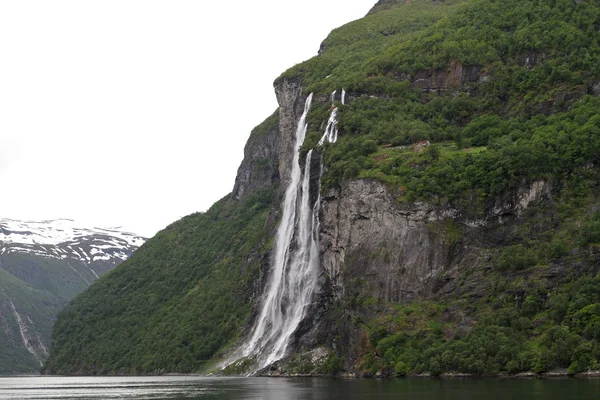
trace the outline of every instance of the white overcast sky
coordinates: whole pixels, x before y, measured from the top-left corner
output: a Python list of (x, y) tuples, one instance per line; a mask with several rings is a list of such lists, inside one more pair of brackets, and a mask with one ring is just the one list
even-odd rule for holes
[(317, 54), (320, 43), (332, 29), (365, 15), (376, 0), (210, 0), (68, 0), (0, 0), (0, 217), (33, 220), (67, 218), (98, 226), (121, 226), (148, 237), (182, 216), (205, 209), (231, 191), (247, 138), (252, 128), (272, 113), (277, 105), (271, 82), (286, 69)]

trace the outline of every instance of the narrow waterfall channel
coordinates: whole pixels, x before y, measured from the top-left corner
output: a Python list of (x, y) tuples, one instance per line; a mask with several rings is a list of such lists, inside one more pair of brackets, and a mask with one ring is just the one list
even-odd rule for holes
[[(303, 114), (299, 120), (296, 131), (295, 144), (290, 181), (285, 193), (282, 218), (277, 233), (272, 267), (267, 288), (264, 293), (262, 307), (249, 338), (241, 349), (241, 357), (254, 358), (257, 362), (257, 368), (261, 369), (286, 356), (290, 339), (304, 318), (312, 302), (317, 286), (319, 263), (319, 254), (318, 243), (320, 195), (318, 193), (315, 203), (311, 204), (310, 184), (311, 180), (311, 164), (314, 150), (307, 152), (303, 174), (299, 162), (300, 148), (304, 141), (308, 127), (306, 119), (311, 106), (313, 94), (309, 94), (306, 100)], [(337, 130), (336, 109), (332, 109), (332, 113), (320, 144), (326, 140), (333, 142), (337, 139)], [(335, 91), (331, 96), (333, 104)], [(342, 91), (342, 101), (346, 93)]]
[[(333, 91), (331, 95), (331, 99), (332, 107), (330, 116), (324, 133), (318, 144), (320, 145), (324, 144), (326, 140), (331, 143), (336, 143), (338, 134), (337, 123), (337, 107), (335, 107), (335, 98), (337, 91)], [(345, 98), (346, 94), (344, 89), (342, 89), (341, 98), (342, 104), (345, 104)]]

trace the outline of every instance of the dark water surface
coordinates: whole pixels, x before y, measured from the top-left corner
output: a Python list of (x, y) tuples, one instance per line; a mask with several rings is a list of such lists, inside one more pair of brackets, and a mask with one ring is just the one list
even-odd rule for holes
[(487, 400), (576, 399), (600, 399), (600, 379), (519, 380), (515, 379), (457, 380), (412, 379), (382, 380), (367, 379), (357, 380), (317, 378), (213, 378), (189, 377), (0, 377), (0, 399), (178, 399), (216, 399), (221, 400), (238, 399), (267, 400), (304, 399), (406, 399), (427, 400), (432, 399), (455, 400), (466, 400), (483, 399)]

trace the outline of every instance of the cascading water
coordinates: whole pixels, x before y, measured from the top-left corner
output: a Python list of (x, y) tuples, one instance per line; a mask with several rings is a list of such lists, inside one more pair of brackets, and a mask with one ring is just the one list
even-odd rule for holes
[(321, 139), (320, 138), (319, 145), (324, 144), (326, 140), (333, 143), (337, 140), (337, 108), (334, 108), (331, 113), (330, 117), (327, 124), (325, 132)]
[[(277, 232), (274, 257), (271, 273), (262, 308), (257, 318), (250, 338), (234, 358), (246, 357), (255, 358), (260, 369), (286, 356), (290, 339), (304, 318), (312, 302), (317, 286), (319, 261), (318, 244), (320, 193), (311, 207), (310, 183), (313, 149), (307, 153), (303, 175), (299, 162), (299, 151), (306, 135), (307, 127), (306, 118), (312, 102), (312, 93), (306, 99), (304, 111), (298, 123), (296, 132), (295, 145), (290, 182), (285, 193), (282, 218)], [(336, 108), (333, 108), (325, 133), (319, 144), (327, 140), (334, 143), (337, 138), (337, 129)], [(345, 91), (342, 90), (342, 104), (345, 99)], [(336, 91), (330, 96), (333, 104)], [(321, 168), (318, 177), (320, 181)]]
[(255, 357), (258, 362), (258, 367), (261, 368), (285, 356), (290, 338), (304, 317), (310, 304), (317, 285), (319, 259), (317, 242), (318, 226), (318, 200), (312, 208), (310, 200), (310, 190), (312, 150), (308, 152), (303, 175), (299, 163), (299, 150), (304, 140), (307, 129), (306, 119), (312, 100), (312, 94), (307, 97), (304, 111), (298, 123), (290, 182), (285, 194), (282, 219), (276, 237), (276, 244), (271, 275), (264, 302), (251, 336), (242, 350), (244, 357)]
[[(337, 91), (333, 91), (331, 95), (332, 110), (323, 135), (318, 144), (323, 145), (326, 140), (331, 143), (336, 143), (338, 135), (337, 123), (338, 125), (337, 114), (337, 107), (334, 106), (335, 102), (335, 98)], [(341, 100), (342, 104), (345, 104), (345, 99), (346, 93), (344, 89), (342, 89), (341, 96)]]

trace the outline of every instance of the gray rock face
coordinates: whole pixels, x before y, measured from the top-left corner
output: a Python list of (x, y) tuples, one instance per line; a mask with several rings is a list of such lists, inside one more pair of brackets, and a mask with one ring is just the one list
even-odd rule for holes
[(512, 194), (504, 198), (498, 199), (495, 205), (490, 211), (490, 216), (497, 217), (500, 222), (502, 222), (504, 216), (511, 216), (522, 217), (530, 205), (534, 205), (545, 199), (551, 199), (551, 187), (545, 180), (537, 180), (528, 185), (521, 187), (516, 194)]
[[(353, 371), (367, 340), (367, 331), (355, 322), (371, 318), (369, 307), (352, 306), (366, 300), (383, 300), (387, 303), (405, 304), (414, 300), (443, 301), (447, 299), (483, 297), (489, 295), (488, 275), (492, 272), (493, 258), (501, 248), (509, 243), (511, 230), (528, 219), (530, 208), (551, 200), (550, 184), (542, 180), (524, 184), (523, 188), (489, 205), (487, 212), (477, 220), (449, 206), (435, 206), (423, 202), (399, 203), (393, 192), (381, 182), (360, 179), (344, 182), (340, 187), (322, 193), (320, 224), (321, 287), (314, 311), (307, 320), (306, 329), (297, 340), (296, 350), (300, 352), (322, 345), (332, 348), (345, 358), (345, 369)], [(473, 320), (461, 311), (449, 310), (450, 314), (456, 312), (457, 328), (465, 334), (472, 327)], [(469, 279), (465, 280), (465, 271), (469, 271)]]
[[(322, 265), (331, 282), (335, 298), (349, 297), (359, 292), (364, 296), (381, 298), (393, 302), (403, 302), (431, 291), (434, 282), (444, 271), (452, 269), (454, 244), (451, 235), (436, 228), (442, 228), (445, 220), (453, 221), (456, 210), (438, 210), (424, 203), (399, 205), (382, 183), (368, 180), (355, 180), (338, 189), (325, 194), (322, 206), (321, 235), (320, 240)], [(431, 224), (437, 224), (435, 229)]]
[(241, 200), (245, 194), (264, 187), (279, 185), (279, 180), (278, 157), (276, 153), (276, 145), (279, 139), (279, 117), (275, 116), (273, 123), (268, 126), (262, 134), (251, 135), (245, 146), (244, 153), (244, 158), (238, 170), (234, 187), (232, 193), (232, 198), (236, 200)]
[(590, 94), (594, 96), (600, 96), (600, 82), (594, 82), (596, 83), (591, 83), (588, 90), (589, 94)]
[(501, 237), (507, 223), (524, 217), (526, 211), (529, 207), (551, 199), (551, 186), (542, 180), (532, 182), (506, 198), (498, 199), (482, 219), (473, 220), (462, 215), (458, 210), (448, 207), (435, 207), (424, 202), (399, 203), (383, 183), (371, 180), (355, 180), (345, 183), (342, 187), (323, 194), (321, 210), (321, 231), (320, 238), (321, 264), (329, 286), (322, 290), (332, 292), (335, 299), (347, 299), (359, 293), (364, 297), (380, 298), (392, 302), (403, 303), (416, 298), (431, 298), (442, 297), (457, 290), (450, 282), (465, 268), (474, 268), (489, 261), (489, 245), (496, 242)]
[(302, 88), (299, 82), (295, 81), (282, 80), (275, 83), (275, 90), (278, 103), (280, 107), (280, 112), (279, 117), (280, 121), (279, 136), (276, 146), (279, 164), (279, 175), (281, 179), (282, 187), (286, 187), (289, 181), (291, 172), (295, 141), (295, 135), (298, 121), (303, 113), (304, 105), (306, 99), (302, 92)]
[(302, 88), (298, 82), (285, 80), (275, 82), (275, 91), (279, 106), (278, 115), (274, 115), (259, 127), (261, 131), (251, 135), (245, 147), (244, 154), (244, 159), (239, 167), (234, 188), (232, 194), (233, 199), (240, 200), (245, 194), (264, 187), (281, 185), (285, 189), (289, 180), (294, 149), (297, 123), (303, 111), (305, 98), (302, 92)]
[(419, 71), (412, 75), (401, 76), (402, 79), (408, 79), (411, 83), (412, 87), (424, 90), (431, 91), (441, 90), (460, 87), (465, 84), (487, 79), (485, 74), (481, 74), (481, 67), (476, 65), (466, 66), (455, 60), (445, 68), (441, 69), (435, 69)]

